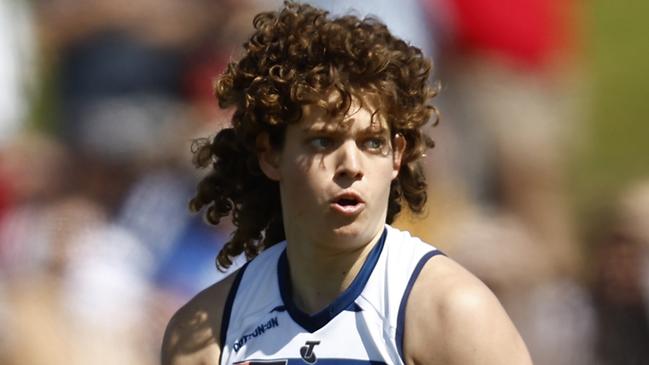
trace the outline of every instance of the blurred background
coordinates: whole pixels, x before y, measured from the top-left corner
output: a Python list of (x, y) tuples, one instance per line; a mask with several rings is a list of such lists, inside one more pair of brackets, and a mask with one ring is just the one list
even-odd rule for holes
[[(228, 123), (229, 112), (217, 109), (211, 83), (251, 33), (254, 13), (280, 7), (279, 0), (0, 0), (0, 364), (156, 364), (164, 327), (174, 311), (194, 294), (224, 276), (213, 262), (231, 227), (209, 227), (185, 208), (202, 173), (191, 166), (191, 143), (194, 138), (211, 136)], [(441, 81), (441, 94), (434, 102), (442, 113), (441, 124), (429, 131), (437, 144), (425, 160), (430, 185), (428, 211), (419, 219), (403, 213), (397, 224), (439, 247), (483, 279), (498, 295), (525, 339), (536, 364), (649, 364), (649, 123), (642, 122), (649, 114), (649, 44), (645, 27), (649, 2), (514, 0), (316, 0), (311, 3), (339, 14), (374, 15), (386, 22), (395, 34), (420, 48), (435, 61), (435, 79)]]

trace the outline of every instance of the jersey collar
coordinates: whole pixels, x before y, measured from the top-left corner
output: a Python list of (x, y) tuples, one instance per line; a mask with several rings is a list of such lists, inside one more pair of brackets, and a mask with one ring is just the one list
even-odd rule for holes
[(350, 308), (355, 311), (358, 306), (354, 306), (356, 298), (361, 294), (381, 254), (385, 241), (388, 229), (384, 228), (381, 236), (366, 258), (360, 270), (348, 288), (339, 295), (334, 301), (321, 311), (312, 315), (306, 313), (299, 309), (293, 302), (292, 289), (289, 266), (285, 248), (278, 260), (278, 278), (280, 294), (287, 311), (294, 321), (306, 330), (312, 333), (323, 327), (344, 310)]

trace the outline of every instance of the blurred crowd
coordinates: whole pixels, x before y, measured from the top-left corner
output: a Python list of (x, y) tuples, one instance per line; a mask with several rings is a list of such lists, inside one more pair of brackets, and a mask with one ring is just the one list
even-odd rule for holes
[[(228, 223), (212, 228), (186, 209), (201, 173), (192, 166), (192, 140), (211, 136), (228, 124), (229, 112), (219, 110), (212, 94), (212, 82), (251, 32), (253, 15), (262, 10), (279, 8), (280, 0), (99, 0), (91, 2), (68, 0), (9, 0), (0, 2), (0, 350), (0, 365), (72, 364), (156, 364), (162, 334), (171, 314), (194, 294), (227, 274), (216, 269), (214, 258), (229, 234)], [(580, 9), (576, 1), (526, 0), (315, 0), (309, 2), (337, 14), (373, 15), (383, 20), (396, 35), (421, 48), (435, 63), (435, 79), (441, 81), (441, 94), (434, 102), (442, 112), (441, 124), (429, 130), (436, 144), (425, 161), (430, 188), (428, 209), (422, 219), (404, 214), (396, 223), (437, 246), (484, 280), (499, 297), (522, 334), (536, 364), (649, 364), (649, 219), (649, 178), (631, 183), (594, 215), (598, 218), (585, 226), (578, 224), (569, 196), (566, 170), (588, 124), (588, 75), (581, 62)]]

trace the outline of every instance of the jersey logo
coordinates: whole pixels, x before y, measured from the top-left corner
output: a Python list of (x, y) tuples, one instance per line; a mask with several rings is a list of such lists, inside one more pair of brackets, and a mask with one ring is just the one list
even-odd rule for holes
[(254, 331), (251, 332), (242, 336), (236, 341), (234, 342), (233, 347), (234, 351), (237, 352), (250, 340), (259, 336), (263, 335), (266, 331), (279, 326), (277, 317), (273, 317), (265, 323), (263, 323), (257, 326)]
[(301, 347), (300, 350), (300, 354), (303, 360), (310, 364), (316, 363), (317, 359), (317, 358), (314, 351), (314, 347), (319, 344), (320, 344), (320, 341), (306, 341), (305, 346)]

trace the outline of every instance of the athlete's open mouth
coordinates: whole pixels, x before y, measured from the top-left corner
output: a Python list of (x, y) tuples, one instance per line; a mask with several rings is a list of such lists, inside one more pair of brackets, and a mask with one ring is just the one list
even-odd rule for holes
[(365, 205), (363, 199), (356, 193), (351, 191), (347, 191), (340, 194), (331, 200), (331, 205), (332, 209), (337, 212), (346, 216), (355, 216), (360, 213), (364, 209)]
[(342, 206), (354, 206), (358, 204), (359, 202), (357, 199), (353, 198), (341, 198), (336, 201), (336, 203)]

